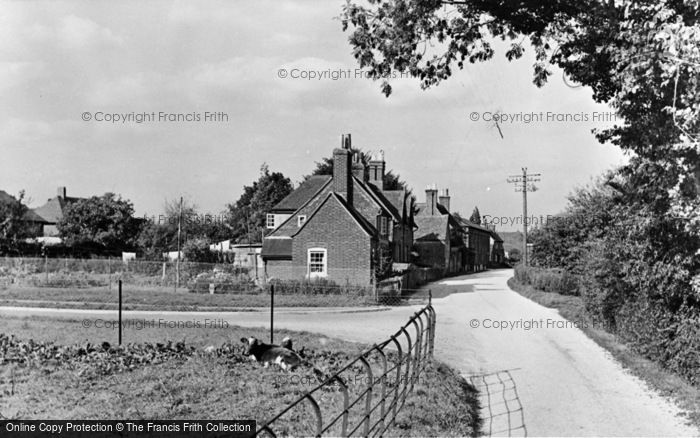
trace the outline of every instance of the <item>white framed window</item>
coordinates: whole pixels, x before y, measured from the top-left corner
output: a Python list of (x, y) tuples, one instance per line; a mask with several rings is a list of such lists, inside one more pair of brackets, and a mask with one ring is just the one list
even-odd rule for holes
[(275, 215), (273, 214), (267, 214), (266, 217), (266, 226), (268, 229), (273, 228), (275, 228)]
[(298, 227), (299, 227), (303, 226), (306, 221), (307, 216), (305, 215), (299, 215), (298, 218)]
[(380, 218), (380, 233), (383, 237), (384, 236), (388, 235), (388, 218), (387, 218), (383, 216), (381, 217)]
[(320, 277), (327, 277), (327, 250), (322, 248), (312, 248), (308, 250), (308, 257), (307, 268), (309, 278)]

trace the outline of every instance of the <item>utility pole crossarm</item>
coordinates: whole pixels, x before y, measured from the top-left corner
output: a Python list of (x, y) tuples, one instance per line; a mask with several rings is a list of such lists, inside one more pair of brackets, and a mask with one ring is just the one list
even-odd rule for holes
[(522, 258), (524, 266), (528, 266), (527, 241), (527, 225), (528, 221), (527, 212), (527, 192), (533, 192), (537, 190), (537, 187), (531, 183), (540, 181), (541, 174), (527, 174), (527, 167), (522, 167), (522, 175), (512, 175), (507, 178), (507, 182), (514, 184), (515, 192), (523, 192), (523, 249)]

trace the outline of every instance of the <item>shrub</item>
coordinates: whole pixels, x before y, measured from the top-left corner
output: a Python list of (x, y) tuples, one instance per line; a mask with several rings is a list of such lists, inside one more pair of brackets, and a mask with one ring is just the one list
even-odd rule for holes
[(193, 279), (188, 282), (188, 288), (189, 292), (198, 293), (211, 293), (212, 291), (216, 294), (239, 293), (244, 291), (249, 292), (253, 291), (257, 292), (256, 286), (252, 280), (246, 276), (243, 277), (225, 272), (221, 269), (216, 268), (208, 272), (203, 272), (199, 274)]
[(564, 270), (558, 269), (546, 269), (534, 267), (526, 267), (522, 265), (518, 265), (515, 269), (515, 279), (522, 284), (528, 284), (537, 289), (547, 292), (558, 293), (564, 295), (579, 295), (579, 289), (578, 278)]
[(274, 286), (275, 294), (296, 294), (319, 295), (351, 295), (364, 296), (373, 294), (369, 287), (353, 286), (349, 284), (343, 285), (339, 285), (331, 280), (320, 278), (311, 280), (270, 280), (268, 285)]

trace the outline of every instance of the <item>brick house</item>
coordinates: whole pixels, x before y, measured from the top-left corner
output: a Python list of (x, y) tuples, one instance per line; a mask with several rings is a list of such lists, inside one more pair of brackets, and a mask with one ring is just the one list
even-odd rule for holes
[(414, 247), (417, 253), (417, 263), (422, 266), (440, 269), (444, 275), (456, 274), (464, 270), (466, 254), (466, 249), (464, 242), (463, 230), (457, 218), (450, 213), (450, 199), (449, 192), (446, 188), (439, 197), (436, 185), (431, 185), (425, 191), (425, 202), (416, 204), (415, 222), (418, 228), (415, 233)]
[(374, 284), (390, 271), (392, 262), (406, 262), (410, 260), (414, 226), (412, 198), (406, 190), (384, 190), (385, 165), (383, 153), (373, 156), (367, 168), (359, 158), (359, 154), (351, 152), (351, 138), (348, 134), (341, 137), (341, 147), (333, 151), (333, 175), (309, 177), (295, 190), (271, 209), (267, 216), (267, 227), (273, 230), (264, 238), (262, 253), (266, 278), (286, 280), (324, 278), (342, 284), (367, 285)]

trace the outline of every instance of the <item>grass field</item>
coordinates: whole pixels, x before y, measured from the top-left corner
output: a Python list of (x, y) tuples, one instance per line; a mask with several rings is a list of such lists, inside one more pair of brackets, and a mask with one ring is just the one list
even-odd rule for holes
[[(225, 310), (247, 308), (266, 307), (270, 305), (270, 295), (266, 292), (215, 294), (192, 293), (182, 288), (176, 292), (171, 288), (123, 285), (123, 308), (127, 310)], [(10, 287), (0, 288), (0, 306), (42, 307), (89, 309), (116, 309), (118, 305), (118, 291), (116, 287), (109, 289), (105, 287), (78, 288)], [(376, 304), (373, 297), (348, 294), (275, 294), (275, 305), (282, 307), (335, 307), (364, 306)]]
[[(694, 387), (678, 376), (665, 370), (655, 363), (641, 356), (629, 348), (615, 335), (590, 324), (582, 327), (582, 331), (599, 345), (608, 351), (627, 369), (665, 396), (673, 398), (681, 408), (689, 412), (689, 420), (696, 426), (700, 427), (700, 388)], [(507, 281), (510, 288), (527, 298), (546, 307), (557, 309), (562, 316), (570, 321), (591, 322), (586, 312), (582, 299), (577, 296), (563, 295), (537, 290), (528, 285), (520, 284), (512, 278)]]
[[(0, 415), (6, 418), (31, 419), (107, 419), (122, 418), (145, 419), (256, 419), (259, 423), (270, 417), (317, 383), (309, 368), (289, 373), (274, 367), (264, 368), (240, 355), (240, 337), (254, 336), (267, 340), (269, 335), (266, 329), (232, 328), (178, 328), (166, 329), (126, 327), (125, 338), (136, 344), (183, 341), (193, 348), (194, 353), (174, 356), (167, 361), (147, 363), (126, 371), (111, 371), (103, 366), (95, 373), (91, 360), (83, 358), (59, 363), (50, 360), (37, 364), (9, 362), (9, 352), (0, 357)], [(479, 427), (477, 394), (474, 388), (447, 366), (434, 362), (420, 378), (393, 428), (386, 436), (475, 436)], [(80, 321), (37, 317), (22, 318), (4, 317), (0, 320), (0, 333), (11, 334), (22, 340), (34, 339), (38, 342), (52, 342), (58, 345), (100, 345), (103, 341), (114, 342), (113, 338), (105, 338), (104, 331), (80, 329)], [(304, 348), (306, 358), (326, 373), (331, 373), (367, 347), (313, 333), (278, 330), (275, 335), (277, 341), (285, 336), (293, 337), (296, 349)], [(313, 417), (309, 415), (308, 404), (303, 404), (301, 408), (290, 411), (276, 427), (284, 435), (309, 435)], [(324, 413), (340, 412), (341, 400), (339, 391), (322, 391), (320, 399)], [(220, 354), (205, 354), (203, 348), (210, 345), (218, 346)], [(350, 391), (355, 394), (364, 389), (364, 385), (350, 383)], [(103, 360), (115, 352), (97, 353), (95, 361)], [(360, 410), (352, 410), (351, 423), (360, 419)], [(34, 346), (36, 350), (51, 351), (50, 346)], [(359, 375), (362, 367), (353, 371)]]

